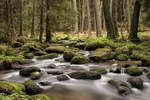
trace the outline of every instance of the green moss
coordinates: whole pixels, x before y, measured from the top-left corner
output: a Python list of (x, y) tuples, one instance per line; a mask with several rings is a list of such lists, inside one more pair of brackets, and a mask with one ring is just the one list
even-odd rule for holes
[(0, 81), (0, 93), (4, 93), (8, 94), (17, 93), (24, 91), (25, 91), (25, 89), (24, 85), (17, 83), (10, 82), (4, 81)]
[(119, 54), (121, 55), (117, 56), (117, 60), (121, 61), (125, 61), (128, 60), (128, 56), (125, 54)]
[(36, 94), (38, 95), (33, 95), (32, 98), (34, 100), (51, 100), (48, 96), (41, 94)]
[(106, 45), (101, 41), (93, 41), (86, 44), (86, 50), (87, 50), (91, 51), (97, 49), (98, 48), (102, 48)]
[(64, 55), (63, 56), (64, 60), (69, 61), (67, 62), (71, 61), (72, 58), (76, 55), (75, 52), (74, 52), (70, 50), (65, 50)]
[(81, 55), (76, 55), (78, 56), (74, 56), (71, 61), (72, 64), (83, 64), (88, 63), (88, 61), (85, 57)]
[(65, 47), (63, 46), (52, 46), (48, 47), (45, 51), (48, 53), (64, 53), (65, 49)]
[(142, 75), (143, 71), (142, 73), (142, 70), (135, 66), (130, 66), (132, 67), (128, 67), (125, 72), (130, 75), (133, 76), (138, 76)]
[(28, 59), (32, 59), (34, 57), (33, 53), (27, 53), (23, 56)]
[(40, 93), (43, 89), (40, 88), (36, 83), (31, 80), (26, 80), (28, 81), (25, 81), (24, 85), (26, 89), (26, 92), (29, 94), (35, 94)]
[(58, 54), (54, 53), (50, 53), (52, 54), (49, 54), (38, 57), (39, 60), (48, 59), (52, 59), (58, 57)]
[(15, 56), (16, 55), (16, 51), (12, 48), (10, 48), (10, 47), (6, 49), (5, 54), (7, 56)]
[(106, 74), (107, 72), (108, 71), (104, 68), (92, 68), (91, 71), (95, 71), (99, 73), (100, 74)]

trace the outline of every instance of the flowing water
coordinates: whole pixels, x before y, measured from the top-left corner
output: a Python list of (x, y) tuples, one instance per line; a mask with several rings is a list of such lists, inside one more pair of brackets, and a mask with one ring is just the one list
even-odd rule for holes
[[(51, 70), (57, 71), (55, 70), (62, 71), (66, 74), (67, 74), (76, 70), (90, 70), (91, 67), (103, 67), (109, 70), (111, 68), (115, 68), (116, 64), (110, 64), (106, 63), (98, 64), (91, 64), (77, 65), (73, 65), (69, 63), (63, 62), (63, 56), (61, 55), (58, 56), (60, 57), (53, 59), (41, 60), (37, 60), (35, 56), (33, 59), (34, 63), (27, 65), (22, 66), (25, 67), (32, 67), (30, 66), (40, 67), (42, 71), (43, 75), (40, 80), (35, 81), (38, 83), (41, 82), (48, 82), (52, 83), (48, 86), (40, 86), (46, 90), (43, 93), (53, 98), (53, 100), (150, 100), (150, 81), (144, 76), (145, 75), (141, 76), (144, 81), (144, 88), (143, 90), (139, 90), (134, 88), (132, 88), (133, 92), (131, 95), (125, 96), (120, 96), (115, 88), (108, 84), (107, 81), (111, 79), (117, 79), (125, 81), (127, 81), (127, 79), (131, 76), (129, 76), (123, 72), (125, 71), (123, 69), (121, 74), (119, 74), (109, 73), (105, 75), (102, 75), (102, 78), (98, 80), (81, 80), (71, 79), (67, 81), (59, 82), (56, 77), (58, 76), (54, 75), (47, 74), (47, 71), (53, 71)], [(20, 76), (19, 75), (19, 71), (2, 71), (0, 75), (0, 79), (3, 80), (11, 81), (15, 82), (19, 82), (23, 83), (24, 81), (28, 79), (29, 78), (24, 78)], [(44, 68), (50, 64), (55, 64), (57, 67), (54, 69), (50, 69)], [(89, 52), (85, 51), (80, 51), (79, 53), (83, 54), (87, 57), (89, 54)]]

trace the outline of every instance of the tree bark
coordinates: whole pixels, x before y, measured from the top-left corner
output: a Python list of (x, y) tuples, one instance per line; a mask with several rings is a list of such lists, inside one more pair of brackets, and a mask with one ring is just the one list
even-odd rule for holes
[(116, 36), (114, 27), (112, 19), (110, 13), (109, 8), (108, 10), (109, 5), (108, 0), (103, 0), (103, 8), (105, 20), (107, 32), (107, 38), (112, 39), (116, 39)]
[(20, 28), (19, 36), (23, 36), (23, 32), (22, 28), (23, 24), (22, 19), (22, 0), (19, 0), (20, 8), (19, 13), (20, 15), (19, 16)]
[(87, 0), (87, 4), (86, 2), (87, 6), (87, 10), (88, 18), (88, 37), (92, 36), (91, 35), (91, 20), (90, 7), (89, 0)]
[(102, 25), (101, 18), (101, 13), (100, 4), (100, 0), (94, 0), (95, 11), (95, 15), (96, 29), (96, 34), (98, 38), (101, 34), (101, 23)]
[(129, 36), (129, 40), (134, 42), (138, 42), (139, 40), (137, 33), (138, 33), (138, 27), (140, 14), (141, 4), (139, 0), (136, 0), (135, 3), (134, 10), (132, 18), (131, 28), (129, 29), (131, 29), (130, 32)]
[(51, 40), (52, 36), (51, 36), (50, 23), (50, 13), (49, 15), (50, 7), (51, 2), (50, 4), (51, 0), (46, 0), (46, 6), (47, 4), (46, 11), (46, 42), (49, 42), (50, 44)]
[(39, 40), (42, 44), (43, 32), (43, 8), (44, 4), (43, 6), (43, 0), (41, 0), (40, 9), (40, 33)]
[(33, 5), (32, 18), (32, 26), (31, 33), (31, 37), (32, 39), (35, 35), (34, 31), (35, 27), (34, 23), (35, 25), (35, 0), (33, 0)]
[(74, 28), (75, 33), (78, 33), (78, 14), (77, 5), (77, 1), (75, 0), (73, 0), (74, 10), (76, 14), (75, 19), (75, 30)]
[(128, 31), (130, 34), (131, 22), (131, 11), (130, 0), (127, 0), (127, 8), (128, 20)]

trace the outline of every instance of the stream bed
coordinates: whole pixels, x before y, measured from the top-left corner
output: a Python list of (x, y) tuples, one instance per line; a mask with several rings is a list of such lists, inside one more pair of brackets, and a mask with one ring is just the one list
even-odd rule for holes
[[(150, 100), (150, 81), (143, 75), (141, 76), (144, 82), (144, 88), (145, 89), (141, 90), (134, 88), (132, 88), (133, 92), (132, 94), (127, 96), (123, 96), (119, 95), (116, 89), (107, 83), (109, 80), (113, 79), (117, 79), (125, 81), (127, 81), (127, 80), (130, 76), (126, 74), (122, 71), (122, 73), (121, 74), (117, 74), (109, 72), (107, 74), (103, 75), (102, 74), (102, 78), (98, 80), (79, 80), (70, 78), (70, 80), (66, 81), (58, 81), (56, 77), (58, 76), (56, 75), (47, 74), (47, 71), (53, 71), (51, 70), (57, 71), (61, 71), (65, 73), (66, 75), (71, 72), (79, 70), (79, 71), (84, 70), (85, 70), (89, 71), (93, 66), (96, 67), (102, 67), (108, 69), (115, 67), (115, 64), (108, 63), (94, 64), (92, 63), (80, 65), (71, 64), (68, 62), (64, 62), (63, 59), (63, 55), (59, 55), (57, 58), (44, 60), (37, 60), (37, 56), (32, 59), (34, 62), (34, 63), (26, 65), (23, 65), (23, 67), (34, 67), (32, 66), (38, 67), (42, 70), (43, 76), (38, 80), (36, 80), (36, 84), (37, 82), (41, 87), (45, 89), (45, 90), (43, 93), (53, 98), (53, 100)], [(14, 82), (18, 82), (22, 83), (26, 80), (28, 80), (28, 78), (21, 77), (19, 74), (19, 71), (15, 70), (17, 71), (12, 70), (14, 71), (5, 71), (1, 72), (0, 77), (1, 80), (11, 81)], [(55, 64), (57, 67), (53, 69), (49, 69), (45, 68), (50, 64)], [(42, 86), (38, 83), (41, 82), (48, 82), (51, 84), (47, 86)], [(89, 54), (89, 52), (85, 51), (81, 51), (78, 53), (82, 53), (82, 54), (87, 57)]]

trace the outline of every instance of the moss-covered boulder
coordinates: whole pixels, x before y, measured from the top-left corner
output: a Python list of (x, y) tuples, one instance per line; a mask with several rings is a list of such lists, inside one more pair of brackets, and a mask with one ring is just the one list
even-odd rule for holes
[(26, 89), (26, 93), (29, 94), (33, 94), (31, 95), (36, 94), (37, 94), (43, 91), (43, 89), (39, 87), (36, 83), (31, 80), (26, 80), (28, 81), (25, 81), (24, 85)]
[(76, 43), (75, 46), (76, 48), (83, 49), (86, 47), (86, 44), (83, 42), (79, 43)]
[(33, 80), (37, 80), (41, 78), (42, 74), (41, 72), (33, 72), (30, 74), (30, 78)]
[(92, 80), (96, 80), (101, 78), (101, 75), (99, 73), (90, 71), (80, 71), (78, 72), (73, 72), (69, 74), (68, 74), (71, 78), (80, 79), (85, 79)]
[(28, 43), (24, 45), (20, 48), (21, 51), (29, 53), (32, 52), (40, 51), (39, 50), (36, 45), (35, 43)]
[(65, 49), (65, 47), (63, 46), (51, 46), (45, 49), (47, 50), (44, 50), (48, 53), (64, 53)]
[(40, 51), (37, 51), (33, 54), (36, 56), (40, 56), (48, 54), (44, 51), (38, 50)]
[(10, 60), (0, 60), (0, 70), (9, 70), (13, 68), (13, 62)]
[(88, 62), (87, 58), (82, 55), (76, 55), (78, 56), (74, 56), (71, 61), (71, 64), (83, 64), (88, 63)]
[(104, 48), (105, 46), (104, 42), (100, 41), (92, 41), (94, 42), (90, 42), (86, 44), (86, 50), (90, 51), (95, 50), (99, 48)]
[(114, 51), (113, 53), (111, 49), (103, 48), (104, 49), (99, 48), (101, 49), (97, 49), (90, 54), (89, 57), (92, 61), (97, 62), (103, 61), (112, 60), (114, 58), (115, 58), (116, 55)]
[(65, 50), (65, 51), (63, 55), (64, 60), (68, 62), (70, 62), (72, 58), (76, 55), (75, 52), (74, 52), (70, 50)]
[(128, 60), (128, 56), (125, 54), (119, 54), (121, 55), (117, 56), (117, 60), (122, 61), (127, 61)]
[(57, 76), (57, 80), (62, 81), (70, 80), (68, 79), (70, 78), (66, 75), (59, 75), (61, 76)]
[(40, 68), (36, 67), (29, 67), (21, 69), (19, 73), (21, 76), (28, 77), (30, 76), (32, 72), (41, 72)]
[(131, 77), (133, 78), (129, 78), (128, 81), (132, 86), (139, 89), (143, 89), (144, 85), (143, 87), (143, 80), (141, 78), (137, 77)]
[(142, 65), (146, 66), (150, 66), (150, 56), (146, 56), (142, 58), (141, 57)]
[(51, 100), (50, 97), (47, 96), (43, 94), (36, 94), (38, 95), (33, 95), (32, 98), (34, 100)]
[(27, 53), (23, 55), (25, 56), (24, 57), (27, 59), (32, 59), (34, 57), (33, 53)]
[(94, 71), (100, 74), (106, 74), (107, 72), (108, 71), (104, 68), (93, 68), (91, 69), (90, 70), (90, 71)]
[(34, 62), (30, 59), (17, 59), (13, 60), (13, 63), (16, 63), (21, 65), (33, 63)]
[(131, 48), (133, 47), (127, 46), (122, 46), (124, 47), (119, 47), (115, 49), (115, 51), (117, 54), (118, 55), (122, 54), (131, 55), (133, 49)]
[(132, 93), (132, 91), (129, 87), (128, 84), (122, 81), (118, 80), (109, 80), (108, 83), (117, 89), (119, 94), (124, 95), (128, 95)]
[(6, 56), (16, 56), (17, 52), (16, 54), (16, 50), (13, 50), (15, 49), (8, 47), (10, 48), (6, 48), (5, 55)]
[(125, 68), (132, 66), (141, 66), (142, 64), (142, 62), (140, 61), (135, 61), (131, 60), (133, 61), (120, 61), (119, 60), (118, 65)]
[(45, 55), (44, 55), (37, 58), (37, 59), (41, 60), (46, 59), (52, 59), (58, 57), (58, 54), (54, 53), (49, 54)]
[(141, 69), (135, 66), (131, 66), (131, 67), (126, 68), (125, 72), (130, 75), (133, 76), (139, 76), (143, 74), (141, 73), (143, 73)]
[(13, 93), (19, 93), (23, 91), (25, 91), (25, 89), (24, 85), (17, 83), (10, 82), (6, 81), (0, 81), (0, 93), (12, 94)]

